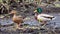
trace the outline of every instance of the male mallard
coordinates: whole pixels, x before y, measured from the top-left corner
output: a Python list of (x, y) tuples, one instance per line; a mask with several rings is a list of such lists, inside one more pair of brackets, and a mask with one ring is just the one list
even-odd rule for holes
[(40, 14), (42, 13), (42, 9), (40, 8), (38, 8), (38, 9), (34, 11), (35, 15), (35, 19), (42, 23), (43, 25), (47, 23), (47, 21), (53, 20), (54, 16), (53, 16), (46, 14)]

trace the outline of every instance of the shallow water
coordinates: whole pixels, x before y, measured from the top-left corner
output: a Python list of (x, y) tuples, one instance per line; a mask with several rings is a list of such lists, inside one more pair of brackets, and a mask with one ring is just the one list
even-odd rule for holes
[[(60, 29), (60, 13), (57, 14), (50, 14), (50, 15), (53, 15), (54, 17), (57, 17), (55, 19), (47, 23), (46, 27), (48, 27), (50, 29), (53, 30), (54, 28), (59, 28)], [(35, 20), (34, 17), (31, 16), (26, 18), (28, 18), (28, 20), (25, 20), (25, 22), (23, 24), (29, 24), (30, 28), (31, 26), (39, 26), (40, 25), (40, 23), (38, 23), (38, 21)], [(6, 25), (7, 24), (8, 25), (9, 24), (15, 23), (12, 21), (12, 19), (9, 19), (10, 18), (6, 19), (5, 17), (4, 19), (0, 19), (0, 22), (2, 25)], [(16, 32), (16, 34), (18, 33), (19, 34), (18, 32), (19, 32), (19, 30), (12, 33), (12, 32), (6, 32), (6, 30), (3, 30), (3, 28), (2, 29), (4, 32), (0, 32), (4, 34), (4, 33), (7, 33), (8, 34), (9, 33), (15, 34), (15, 32)], [(3, 27), (8, 29), (11, 30), (12, 27), (9, 26), (9, 27)], [(39, 31), (39, 34), (41, 31), (37, 30), (36, 31), (34, 30), (34, 32), (36, 33), (36, 32), (38, 33), (37, 31)], [(45, 31), (46, 34), (48, 34), (46, 33), (46, 30), (43, 30), (43, 32)], [(7, 24), (7, 22), (9, 23)], [(25, 32), (26, 33), (26, 32)], [(28, 33), (27, 33), (28, 34)], [(42, 33), (43, 34), (43, 33)]]
[[(60, 27), (60, 13), (56, 14), (49, 14), (52, 15), (57, 18), (53, 19), (55, 20), (51, 20), (50, 22), (47, 23), (56, 23), (54, 26)], [(25, 20), (24, 24), (35, 25), (39, 25), (38, 21), (37, 21), (31, 16), (27, 18), (31, 18), (27, 20)], [(12, 19), (8, 18), (3, 18), (5, 19), (0, 19), (1, 26), (2, 25), (12, 24), (13, 23)]]

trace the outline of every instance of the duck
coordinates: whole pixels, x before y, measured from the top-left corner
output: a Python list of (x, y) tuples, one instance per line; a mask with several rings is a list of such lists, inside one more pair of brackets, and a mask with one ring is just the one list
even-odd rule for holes
[(14, 15), (12, 17), (12, 21), (18, 25), (17, 27), (20, 28), (22, 23), (23, 23), (23, 19), (25, 19), (21, 16), (17, 16), (17, 11), (16, 10), (12, 10), (9, 14), (10, 15)]
[(55, 17), (51, 15), (45, 14), (42, 13), (42, 9), (40, 8), (38, 8), (34, 11), (35, 15), (35, 19), (40, 22), (42, 26), (47, 24), (47, 22), (55, 19)]

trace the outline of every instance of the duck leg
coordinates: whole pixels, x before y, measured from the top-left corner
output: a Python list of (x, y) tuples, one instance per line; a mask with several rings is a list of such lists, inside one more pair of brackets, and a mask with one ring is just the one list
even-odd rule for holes
[(42, 21), (42, 25), (41, 23), (42, 27), (46, 26), (47, 21)]
[(19, 23), (18, 25), (18, 29), (24, 29), (22, 27), (22, 23)]
[(17, 23), (15, 23), (13, 28), (18, 29), (19, 28)]
[(22, 23), (18, 24), (20, 26), (17, 26), (21, 28), (22, 27)]

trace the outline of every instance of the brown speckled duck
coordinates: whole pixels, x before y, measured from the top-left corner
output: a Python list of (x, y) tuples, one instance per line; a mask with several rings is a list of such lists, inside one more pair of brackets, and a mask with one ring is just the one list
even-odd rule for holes
[(16, 13), (17, 15), (17, 11), (13, 10), (8, 14), (12, 14), (14, 16), (12, 18), (13, 22), (18, 24), (18, 28), (23, 22), (23, 17), (21, 16), (17, 16)]

